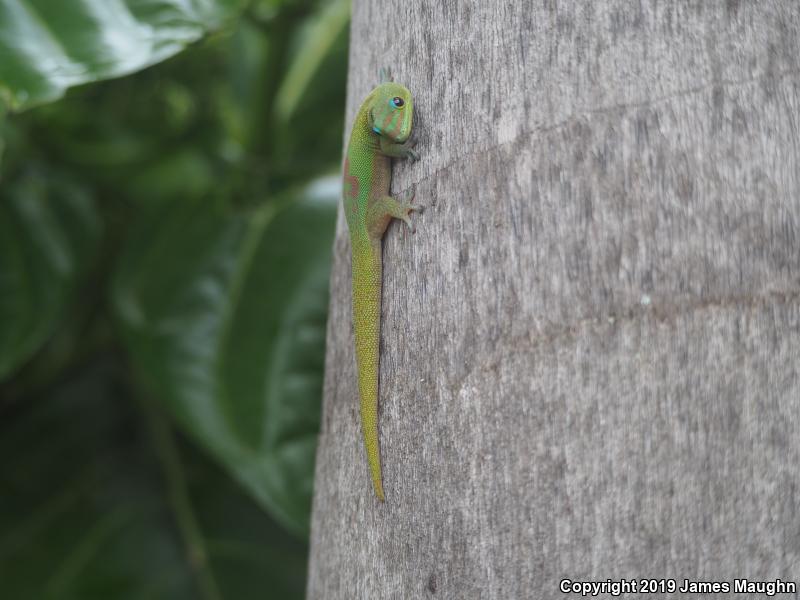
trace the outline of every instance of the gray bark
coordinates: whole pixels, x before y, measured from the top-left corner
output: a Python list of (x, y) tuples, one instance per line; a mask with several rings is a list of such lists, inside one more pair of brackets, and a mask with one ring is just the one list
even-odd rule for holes
[(385, 239), (380, 430), (387, 502), (381, 505), (373, 496), (360, 433), (350, 305), (349, 243), (341, 214), (335, 246), (322, 430), (317, 463), (308, 597), (317, 598), (560, 598), (559, 582), (649, 577), (731, 582), (735, 578), (795, 580), (800, 587), (800, 10), (797, 0), (537, 2), (488, 0), (449, 2), (355, 0), (347, 106), (350, 120), (384, 64), (415, 93), (419, 164), (395, 163), (393, 193), (416, 185), (416, 201), (427, 206), (413, 235), (393, 223)]

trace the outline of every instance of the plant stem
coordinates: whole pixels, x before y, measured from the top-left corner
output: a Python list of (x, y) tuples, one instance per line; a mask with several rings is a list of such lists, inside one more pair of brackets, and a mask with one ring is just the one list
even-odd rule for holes
[(169, 502), (176, 519), (181, 536), (186, 547), (188, 560), (198, 579), (197, 585), (204, 600), (222, 600), (218, 585), (209, 564), (204, 537), (192, 508), (183, 467), (171, 428), (161, 411), (146, 397), (142, 402), (152, 432), (155, 448), (164, 472)]

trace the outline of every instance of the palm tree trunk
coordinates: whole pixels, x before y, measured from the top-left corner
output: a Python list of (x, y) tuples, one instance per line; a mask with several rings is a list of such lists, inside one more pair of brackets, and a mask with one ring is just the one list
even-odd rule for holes
[(416, 199), (428, 207), (416, 220), (416, 235), (391, 224), (385, 240), (379, 424), (386, 503), (375, 501), (360, 435), (350, 301), (349, 243), (340, 217), (332, 278), (323, 425), (318, 455), (308, 596), (312, 599), (395, 598), (558, 598), (562, 579), (581, 581), (649, 577), (729, 582), (737, 578), (790, 580), (800, 572), (800, 11), (796, 0), (535, 2), (515, 1), (446, 2), (355, 0), (353, 12), (348, 112), (351, 119), (384, 65), (415, 94), (419, 163), (395, 164), (393, 194), (416, 185)]

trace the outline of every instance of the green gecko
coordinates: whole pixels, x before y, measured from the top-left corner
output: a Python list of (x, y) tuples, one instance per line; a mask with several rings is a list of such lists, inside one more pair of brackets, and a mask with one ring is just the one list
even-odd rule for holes
[(401, 200), (389, 196), (392, 157), (418, 159), (408, 141), (412, 129), (413, 105), (411, 93), (404, 86), (390, 81), (385, 71), (381, 69), (381, 83), (367, 95), (356, 116), (345, 159), (343, 183), (343, 204), (350, 235), (352, 254), (352, 297), (361, 420), (367, 456), (375, 493), (379, 500), (384, 501), (378, 434), (379, 346), (382, 282), (382, 238), (391, 218), (400, 218), (411, 228), (409, 213), (417, 208), (410, 203), (414, 192), (407, 192)]

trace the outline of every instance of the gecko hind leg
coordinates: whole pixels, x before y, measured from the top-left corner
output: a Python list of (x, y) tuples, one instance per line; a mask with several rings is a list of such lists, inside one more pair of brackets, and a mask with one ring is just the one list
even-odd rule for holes
[(410, 203), (414, 196), (414, 191), (408, 190), (401, 199), (397, 199), (390, 196), (384, 196), (376, 200), (368, 209), (366, 221), (368, 231), (373, 239), (380, 239), (383, 235), (388, 225), (392, 218), (396, 218), (402, 220), (413, 232), (415, 231), (410, 219), (410, 212), (420, 210), (421, 206), (416, 206)]

